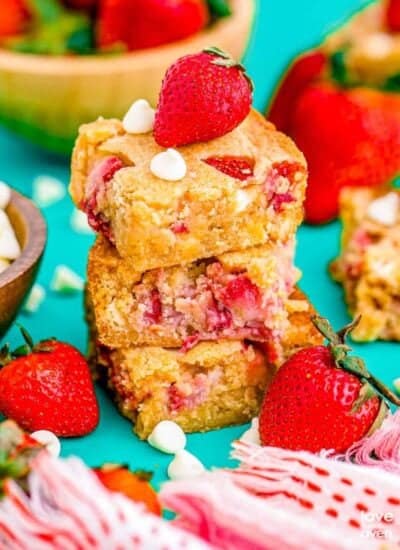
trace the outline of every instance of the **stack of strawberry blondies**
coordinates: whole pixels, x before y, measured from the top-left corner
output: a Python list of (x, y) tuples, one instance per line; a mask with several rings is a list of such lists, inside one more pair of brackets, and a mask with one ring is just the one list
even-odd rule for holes
[(293, 263), (296, 230), (301, 221), (307, 173), (304, 157), (287, 137), (251, 108), (251, 85), (242, 68), (216, 49), (183, 57), (169, 69), (163, 83), (156, 112), (143, 100), (136, 101), (122, 121), (101, 119), (81, 127), (73, 155), (71, 193), (76, 205), (86, 212), (90, 225), (98, 234), (88, 262), (88, 316), (91, 329), (92, 354), (122, 413), (133, 420), (137, 434), (145, 439), (159, 421), (172, 418), (187, 432), (202, 431), (245, 422), (257, 414), (266, 386), (283, 359), (292, 352), (319, 339), (310, 322), (311, 305), (295, 287), (299, 274)]

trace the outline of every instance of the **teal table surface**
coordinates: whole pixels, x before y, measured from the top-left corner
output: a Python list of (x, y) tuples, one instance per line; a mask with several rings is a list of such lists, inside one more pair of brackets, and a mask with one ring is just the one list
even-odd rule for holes
[[(244, 62), (255, 83), (255, 106), (264, 109), (275, 83), (289, 61), (297, 52), (317, 44), (328, 31), (365, 3), (358, 0), (336, 0), (332, 2), (317, 0), (259, 0), (258, 14), (251, 42)], [(52, 335), (71, 343), (85, 352), (87, 337), (86, 328), (83, 319), (82, 295), (65, 297), (53, 292), (48, 287), (55, 267), (62, 262), (84, 276), (87, 254), (93, 238), (77, 234), (70, 229), (69, 220), (73, 207), (68, 195), (62, 201), (44, 209), (49, 231), (48, 243), (38, 280), (47, 290), (47, 298), (37, 313), (31, 316), (21, 315), (19, 320), (38, 340)], [(99, 388), (98, 393), (101, 409), (101, 423), (94, 433), (86, 437), (61, 441), (63, 456), (77, 454), (91, 465), (112, 462), (129, 463), (132, 467), (153, 470), (155, 474), (154, 481), (157, 486), (165, 477), (170, 457), (153, 450), (146, 442), (140, 442), (132, 432), (130, 423), (120, 416), (107, 396)], [(338, 248), (339, 222), (323, 227), (301, 227), (298, 237), (297, 265), (304, 271), (301, 286), (309, 295), (321, 314), (328, 316), (337, 328), (348, 321), (340, 288), (331, 282), (327, 274), (327, 264), (335, 255)], [(49, 155), (17, 137), (0, 130), (0, 178), (27, 195), (31, 195), (33, 178), (44, 174), (57, 177), (67, 184), (69, 177), (69, 163), (67, 159)], [(244, 426), (203, 434), (195, 434), (188, 437), (188, 449), (196, 454), (208, 467), (229, 465), (229, 444), (244, 431)], [(400, 374), (399, 359), (399, 344), (381, 343), (354, 346), (367, 360), (372, 370), (389, 383)], [(20, 341), (17, 331), (14, 327), (6, 338), (14, 345)]]

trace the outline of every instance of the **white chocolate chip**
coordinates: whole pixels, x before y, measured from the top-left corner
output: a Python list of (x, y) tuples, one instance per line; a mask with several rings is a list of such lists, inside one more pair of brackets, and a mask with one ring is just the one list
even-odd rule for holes
[(167, 454), (174, 454), (184, 449), (186, 442), (186, 437), (181, 427), (173, 421), (165, 420), (157, 424), (148, 438), (148, 443), (155, 448)]
[(205, 472), (205, 467), (194, 455), (189, 452), (185, 450), (181, 450), (176, 454), (174, 458), (171, 462), (168, 467), (168, 475), (171, 480), (175, 480), (188, 479), (196, 477), (200, 475)]
[(393, 48), (393, 40), (391, 36), (387, 33), (380, 32), (376, 32), (367, 36), (362, 43), (361, 47), (365, 55), (371, 58), (378, 59), (386, 58), (385, 57), (392, 52)]
[(18, 242), (13, 228), (6, 213), (2, 210), (0, 210), (0, 258), (8, 260), (14, 260), (20, 256), (21, 252), (20, 246)]
[(53, 432), (46, 430), (39, 430), (32, 433), (31, 436), (34, 439), (45, 446), (47, 450), (52, 456), (56, 457), (60, 456), (61, 446), (60, 442), (58, 438)]
[(247, 191), (240, 189), (236, 192), (235, 201), (236, 199), (236, 208), (235, 212), (238, 213), (245, 211), (249, 205), (252, 201), (253, 200), (251, 196)]
[(135, 134), (143, 134), (151, 132), (154, 126), (155, 111), (145, 99), (139, 99), (132, 104), (124, 117), (122, 122), (124, 130), (128, 133)]
[(178, 181), (184, 178), (187, 171), (187, 167), (184, 159), (178, 151), (170, 148), (163, 152), (159, 153), (152, 158), (150, 165), (150, 171), (157, 177), (169, 181)]
[(376, 199), (370, 203), (367, 210), (367, 214), (371, 219), (380, 223), (386, 226), (391, 226), (395, 224), (399, 216), (400, 198), (396, 192), (391, 192), (383, 196)]
[(78, 233), (90, 235), (94, 234), (94, 232), (88, 223), (87, 216), (83, 211), (74, 208), (70, 218), (70, 225), (73, 230)]
[(40, 306), (44, 300), (46, 296), (46, 292), (43, 286), (39, 284), (34, 284), (34, 285), (23, 307), (23, 311), (27, 313), (33, 313), (37, 312)]
[(54, 291), (66, 294), (70, 294), (84, 289), (84, 280), (77, 274), (67, 266), (63, 265), (60, 265), (56, 267), (51, 284), (51, 289)]
[(33, 186), (33, 200), (38, 207), (43, 208), (53, 205), (64, 198), (66, 194), (66, 189), (63, 183), (59, 180), (51, 176), (43, 175), (34, 179)]
[(11, 197), (11, 190), (9, 186), (5, 183), (2, 181), (0, 181), (0, 209), (5, 209), (8, 205), (10, 201)]
[(244, 432), (240, 438), (240, 441), (242, 441), (253, 444), (257, 445), (261, 445), (261, 442), (259, 432), (259, 420), (258, 418), (254, 418), (253, 420), (252, 418), (251, 426), (248, 430)]

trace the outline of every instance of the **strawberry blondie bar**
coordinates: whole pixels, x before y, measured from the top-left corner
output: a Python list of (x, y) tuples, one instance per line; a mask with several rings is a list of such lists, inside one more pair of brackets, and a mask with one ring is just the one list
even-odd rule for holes
[(89, 225), (115, 245), (121, 257), (128, 259), (136, 272), (143, 272), (151, 269), (185, 264), (201, 259), (262, 244), (269, 240), (285, 241), (292, 238), (303, 217), (303, 201), (306, 187), (307, 171), (304, 157), (289, 138), (279, 132), (256, 111), (252, 111), (244, 121), (230, 133), (206, 143), (199, 143), (178, 148), (187, 168), (185, 176), (178, 181), (167, 181), (154, 175), (150, 168), (152, 159), (163, 150), (155, 141), (152, 134), (127, 134), (121, 121), (101, 119), (81, 127), (72, 158), (72, 175), (70, 191), (76, 205), (87, 213)]
[(256, 341), (279, 341), (288, 322), (286, 303), (300, 275), (299, 270), (293, 266), (294, 241), (283, 244), (267, 244), (196, 261), (184, 266), (154, 269), (141, 274), (133, 271), (131, 263), (120, 258), (114, 247), (103, 237), (99, 236), (89, 255), (88, 272), (88, 288), (94, 309), (99, 340), (111, 348), (135, 345), (147, 345), (189, 349), (200, 341), (224, 339), (235, 340), (250, 339)]
[(342, 248), (341, 254), (331, 265), (331, 273), (334, 279), (343, 284), (346, 299), (350, 312), (355, 316), (361, 315), (360, 323), (352, 333), (353, 338), (360, 341), (385, 340), (400, 340), (400, 190), (392, 189), (379, 190), (347, 188), (341, 194), (341, 215), (343, 223)]
[[(200, 342), (185, 354), (178, 350), (159, 347), (128, 347), (117, 349), (108, 348), (98, 343), (96, 328), (89, 304), (87, 311), (91, 334), (90, 343), (91, 360), (96, 366), (99, 376), (111, 391), (121, 412), (135, 423), (135, 432), (143, 439), (149, 435), (156, 424), (162, 420), (170, 419), (180, 424), (186, 432), (205, 431), (246, 422), (257, 415), (266, 388), (278, 367), (269, 362), (262, 346), (245, 341)], [(284, 355), (281, 362), (299, 348), (323, 342), (310, 320), (313, 309), (300, 291), (296, 291), (293, 297), (293, 311), (290, 324), (283, 338)]]

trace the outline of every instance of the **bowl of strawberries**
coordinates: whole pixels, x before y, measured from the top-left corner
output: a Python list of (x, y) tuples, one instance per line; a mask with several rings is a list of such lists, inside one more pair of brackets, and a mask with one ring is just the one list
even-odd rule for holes
[(152, 104), (156, 103), (161, 81), (166, 69), (177, 57), (216, 45), (238, 59), (243, 55), (251, 29), (256, 0), (2, 0), (0, 23), (0, 123), (51, 151), (70, 153), (79, 125), (100, 116), (120, 118), (136, 98), (144, 98)]

